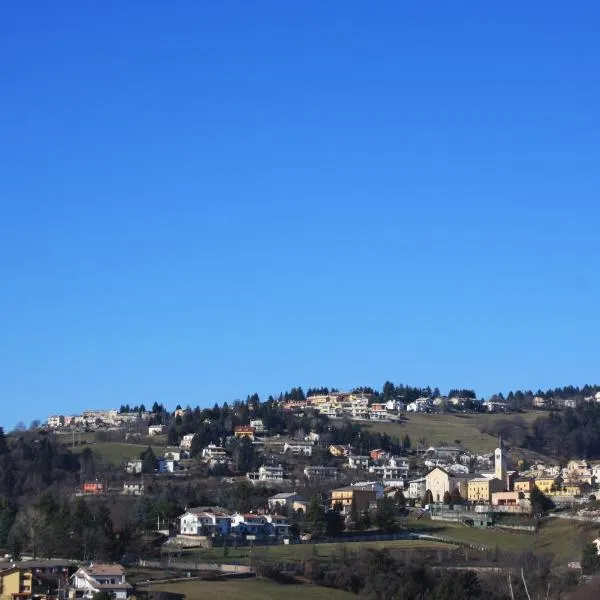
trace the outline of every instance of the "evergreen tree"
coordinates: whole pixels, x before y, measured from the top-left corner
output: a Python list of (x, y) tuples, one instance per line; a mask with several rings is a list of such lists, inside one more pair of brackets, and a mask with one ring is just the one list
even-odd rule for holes
[(0, 456), (4, 455), (9, 453), (9, 450), (4, 430), (1, 426), (0, 429)]
[(312, 497), (307, 509), (306, 522), (307, 527), (314, 537), (318, 537), (322, 535), (325, 530), (325, 510), (320, 497), (316, 495)]
[(396, 507), (394, 501), (388, 497), (384, 497), (377, 501), (377, 510), (375, 516), (375, 522), (378, 528), (384, 531), (391, 531), (395, 530), (397, 525), (396, 512)]

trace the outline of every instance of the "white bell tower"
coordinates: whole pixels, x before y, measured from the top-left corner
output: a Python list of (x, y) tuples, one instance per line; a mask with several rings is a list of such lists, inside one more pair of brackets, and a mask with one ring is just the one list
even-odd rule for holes
[(495, 469), (495, 478), (501, 480), (506, 487), (507, 483), (506, 465), (503, 453), (502, 446), (502, 439), (500, 436), (498, 447), (496, 448), (494, 457), (495, 459), (494, 465)]

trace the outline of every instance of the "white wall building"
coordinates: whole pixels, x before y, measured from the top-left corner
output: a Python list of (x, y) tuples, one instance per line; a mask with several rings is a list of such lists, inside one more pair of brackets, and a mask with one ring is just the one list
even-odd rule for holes
[(125, 600), (130, 594), (133, 588), (125, 581), (125, 570), (121, 565), (115, 564), (92, 564), (88, 567), (83, 567), (78, 569), (71, 577), (72, 586), (77, 597), (92, 598), (96, 593), (105, 592), (118, 600)]
[(188, 509), (184, 514), (180, 516), (180, 533), (183, 535), (228, 535), (231, 529), (232, 517), (224, 512), (217, 511), (213, 512), (204, 507)]

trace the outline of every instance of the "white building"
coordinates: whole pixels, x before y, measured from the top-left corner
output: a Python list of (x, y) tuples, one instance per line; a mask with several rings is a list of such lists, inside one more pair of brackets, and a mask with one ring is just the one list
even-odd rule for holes
[(408, 498), (417, 499), (422, 499), (426, 492), (426, 477), (422, 477), (409, 481), (407, 494)]
[(378, 475), (385, 483), (389, 483), (393, 482), (402, 485), (404, 480), (408, 476), (409, 468), (409, 463), (407, 460), (395, 458), (391, 458), (386, 464), (379, 466), (372, 467), (368, 470)]
[(53, 428), (58, 428), (63, 427), (65, 423), (64, 416), (60, 415), (56, 415), (48, 417), (47, 422), (48, 427)]
[(151, 436), (155, 436), (160, 435), (162, 434), (164, 430), (164, 426), (162, 425), (152, 425), (148, 427), (148, 435)]
[(289, 452), (296, 455), (312, 456), (313, 448), (314, 447), (312, 442), (301, 441), (292, 441), (284, 443), (283, 453)]
[(184, 514), (180, 516), (180, 533), (183, 535), (228, 535), (231, 529), (232, 517), (224, 512), (218, 510), (212, 511), (209, 507), (189, 508)]
[(278, 465), (279, 466), (261, 466), (257, 472), (251, 473), (252, 472), (247, 473), (247, 478), (253, 482), (280, 482), (284, 481), (284, 472), (282, 466)]
[(180, 450), (188, 451), (188, 453), (191, 449), (193, 440), (196, 434), (194, 433), (190, 433), (192, 434), (187, 434), (183, 436), (181, 441), (180, 444)]
[(250, 421), (250, 426), (255, 428), (255, 433), (260, 434), (265, 433), (266, 429), (265, 427), (262, 419), (256, 419)]
[(143, 461), (140, 459), (135, 459), (127, 462), (125, 469), (128, 474), (142, 474), (142, 469)]
[(123, 484), (123, 495), (143, 495), (144, 489), (144, 484), (140, 481), (136, 481), (132, 482), (125, 481)]
[(304, 475), (309, 479), (329, 479), (333, 480), (337, 479), (339, 474), (337, 468), (333, 467), (318, 465), (320, 466), (307, 466), (304, 470)]
[(221, 457), (227, 457), (227, 452), (225, 448), (211, 444), (208, 445), (208, 446), (202, 449), (202, 458), (207, 459)]
[(158, 459), (158, 473), (174, 473), (176, 465), (176, 461), (171, 459), (167, 459), (163, 457)]
[(123, 600), (127, 598), (132, 591), (132, 587), (125, 581), (125, 570), (121, 565), (115, 564), (102, 564), (92, 564), (88, 567), (81, 567), (71, 577), (72, 587), (77, 597), (91, 598), (96, 594), (100, 592), (106, 592), (114, 598), (118, 600)]
[(369, 466), (370, 456), (354, 455), (349, 455), (348, 458), (348, 464), (349, 468), (354, 469), (367, 469)]

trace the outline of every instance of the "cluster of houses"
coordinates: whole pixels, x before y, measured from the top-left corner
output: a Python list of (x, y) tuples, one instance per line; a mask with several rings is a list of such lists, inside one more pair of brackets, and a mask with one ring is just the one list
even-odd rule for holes
[(273, 538), (278, 539), (288, 538), (290, 525), (287, 518), (275, 512), (255, 513), (232, 513), (221, 507), (205, 506), (206, 507), (189, 508), (179, 518), (180, 527), (179, 536), (184, 539), (193, 536), (207, 537), (228, 536), (240, 537), (248, 540)]
[(41, 600), (68, 599), (91, 599), (100, 592), (105, 592), (117, 600), (125, 600), (133, 593), (133, 587), (126, 581), (124, 568), (118, 564), (89, 564), (85, 566), (79, 566), (69, 561), (59, 560), (29, 560), (0, 563), (0, 600), (31, 600), (35, 598)]
[[(88, 429), (92, 430), (119, 427), (132, 423), (136, 423), (140, 421), (148, 421), (151, 416), (151, 412), (130, 412), (122, 413), (114, 409), (88, 409), (83, 411), (81, 415), (53, 415), (48, 418), (46, 424), (49, 429), (57, 430), (62, 429)], [(156, 432), (149, 434), (156, 435)]]

